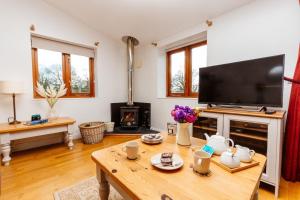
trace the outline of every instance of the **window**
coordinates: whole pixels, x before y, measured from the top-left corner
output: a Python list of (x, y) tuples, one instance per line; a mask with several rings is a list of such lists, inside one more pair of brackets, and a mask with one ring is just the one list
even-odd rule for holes
[[(37, 82), (41, 83), (45, 87), (52, 85), (57, 88), (64, 82), (66, 86), (67, 90), (65, 97), (73, 97), (77, 98), (84, 97), (94, 97), (94, 53), (84, 47), (80, 47), (76, 46), (75, 48), (71, 47), (74, 45), (65, 45), (60, 42), (54, 41), (49, 41), (48, 39), (40, 38), (32, 35), (32, 48), (33, 78), (33, 82), (34, 88), (37, 86)], [(40, 97), (34, 89), (34, 96), (36, 98)]]
[(38, 57), (38, 70), (39, 74), (38, 75), (38, 79), (41, 84), (45, 86), (47, 86), (51, 84), (55, 86), (55, 88), (59, 88), (59, 87), (63, 81), (62, 70), (62, 54), (58, 52), (50, 51), (48, 50), (38, 49), (38, 53), (37, 51)]
[(167, 97), (197, 97), (198, 93), (199, 75), (199, 68), (207, 66), (207, 42), (206, 41), (191, 45), (177, 49), (167, 52)]
[(74, 93), (82, 93), (89, 94), (90, 92), (90, 62), (88, 57), (80, 56), (76, 55), (72, 55), (70, 56), (71, 62), (71, 92)]

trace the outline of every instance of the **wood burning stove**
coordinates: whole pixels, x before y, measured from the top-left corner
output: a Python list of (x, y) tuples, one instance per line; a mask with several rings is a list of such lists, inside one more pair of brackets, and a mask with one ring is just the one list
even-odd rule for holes
[(140, 43), (137, 39), (131, 36), (125, 36), (121, 39), (127, 44), (128, 70), (128, 101), (119, 103), (111, 103), (111, 121), (115, 123), (115, 132), (122, 133), (138, 133), (136, 134), (145, 133), (152, 133), (156, 131), (151, 130), (151, 103), (133, 102), (133, 74), (134, 52), (134, 46), (136, 46)]
[(121, 106), (120, 109), (120, 124), (122, 128), (129, 129), (135, 129), (139, 127), (139, 107), (137, 106)]
[(122, 131), (136, 133), (136, 131), (140, 129), (149, 130), (151, 127), (151, 103), (134, 102), (134, 106), (129, 106), (128, 107), (127, 102), (122, 102), (118, 103), (111, 103), (111, 121), (115, 122), (115, 127), (119, 132)]

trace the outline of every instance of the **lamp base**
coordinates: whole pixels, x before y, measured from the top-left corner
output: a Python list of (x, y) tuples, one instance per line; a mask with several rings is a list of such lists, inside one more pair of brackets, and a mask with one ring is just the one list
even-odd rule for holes
[(9, 125), (13, 125), (20, 124), (22, 122), (15, 120), (11, 122), (9, 122)]

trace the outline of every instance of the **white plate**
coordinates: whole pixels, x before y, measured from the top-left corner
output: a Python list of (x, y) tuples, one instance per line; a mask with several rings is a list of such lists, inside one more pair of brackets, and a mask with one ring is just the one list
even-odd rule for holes
[(173, 158), (172, 156), (173, 161), (173, 165), (171, 166), (164, 166), (162, 165), (160, 160), (161, 158), (161, 153), (160, 153), (158, 154), (157, 154), (151, 157), (151, 164), (156, 167), (163, 170), (174, 170), (178, 169), (182, 167), (184, 163), (181, 157), (177, 154), (173, 154)]
[(162, 142), (163, 140), (163, 136), (159, 135), (157, 136), (160, 136), (154, 139), (151, 139), (147, 138), (147, 135), (149, 134), (144, 134), (146, 135), (142, 135), (141, 138), (144, 143), (151, 144), (158, 144)]
[(143, 140), (141, 141), (147, 144), (158, 144), (162, 143), (162, 140), (150, 141), (141, 139)]
[[(164, 137), (162, 135), (158, 134), (145, 134), (141, 136), (142, 139), (147, 140), (160, 140)], [(155, 138), (150, 138), (147, 136), (155, 136)]]

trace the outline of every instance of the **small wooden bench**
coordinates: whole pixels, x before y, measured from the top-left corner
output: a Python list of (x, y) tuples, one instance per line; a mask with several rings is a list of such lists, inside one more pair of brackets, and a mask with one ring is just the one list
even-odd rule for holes
[(70, 150), (74, 147), (73, 140), (73, 127), (76, 121), (71, 118), (58, 118), (56, 119), (44, 124), (32, 125), (25, 125), (24, 123), (15, 125), (9, 125), (8, 123), (4, 123), (0, 124), (0, 136), (1, 154), (3, 155), (2, 162), (5, 166), (8, 166), (11, 159), (10, 155), (11, 149), (11, 141), (16, 140), (27, 138), (40, 136), (45, 135), (62, 132), (65, 132), (65, 142)]

